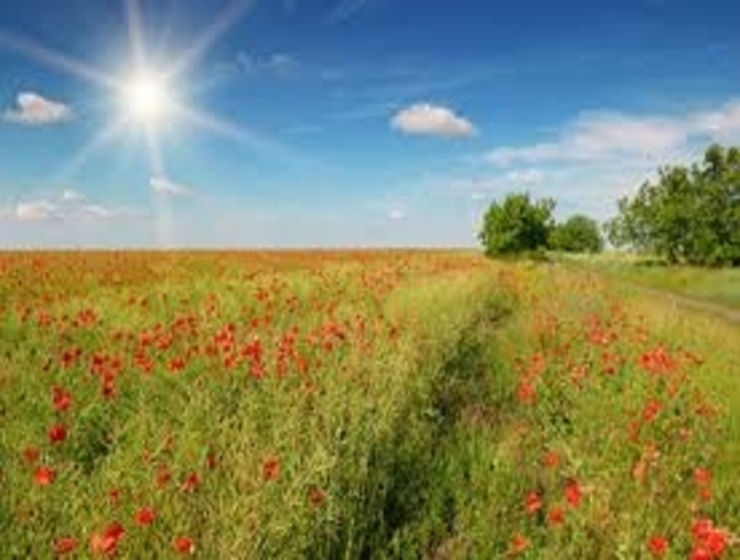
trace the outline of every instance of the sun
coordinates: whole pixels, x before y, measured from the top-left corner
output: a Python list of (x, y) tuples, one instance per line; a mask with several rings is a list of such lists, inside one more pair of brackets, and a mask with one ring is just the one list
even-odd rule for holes
[(152, 72), (137, 72), (124, 82), (121, 93), (121, 104), (127, 117), (141, 124), (149, 126), (159, 124), (170, 111), (173, 100), (168, 90), (167, 82)]

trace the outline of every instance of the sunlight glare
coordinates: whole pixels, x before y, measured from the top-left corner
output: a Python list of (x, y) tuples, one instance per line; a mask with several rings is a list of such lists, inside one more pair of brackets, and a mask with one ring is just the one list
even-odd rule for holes
[(130, 117), (139, 122), (150, 126), (154, 125), (168, 114), (171, 100), (168, 93), (166, 84), (155, 76), (148, 73), (139, 73), (129, 80), (123, 91), (123, 102), (124, 108)]

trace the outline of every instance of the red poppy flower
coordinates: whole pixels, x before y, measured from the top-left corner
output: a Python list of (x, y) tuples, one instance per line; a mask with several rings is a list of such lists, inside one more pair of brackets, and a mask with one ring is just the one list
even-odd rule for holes
[(71, 537), (64, 537), (57, 539), (54, 545), (54, 553), (57, 555), (62, 555), (67, 554), (75, 550), (78, 544), (78, 542), (75, 538)]
[(183, 555), (192, 555), (195, 551), (195, 546), (194, 541), (190, 538), (186, 536), (177, 536), (173, 541), (173, 547), (176, 552)]
[(553, 527), (560, 525), (564, 522), (565, 518), (565, 514), (564, 510), (560, 507), (557, 506), (550, 509), (548, 513), (548, 524)]
[(652, 556), (658, 558), (663, 557), (667, 553), (669, 545), (668, 541), (665, 537), (659, 536), (652, 536), (648, 541), (648, 549)]
[(56, 477), (56, 473), (52, 467), (42, 466), (37, 468), (34, 474), (34, 480), (37, 485), (41, 486), (45, 486), (49, 485), (54, 482)]
[(53, 405), (54, 409), (58, 412), (63, 412), (69, 409), (71, 405), (71, 394), (63, 388), (56, 385), (53, 389)]
[(519, 554), (523, 552), (527, 549), (529, 545), (529, 541), (521, 533), (517, 533), (512, 537), (511, 547), (511, 551), (515, 554)]
[(559, 465), (560, 459), (559, 455), (553, 451), (548, 451), (544, 456), (542, 460), (543, 465), (548, 468), (555, 468)]
[(137, 525), (142, 527), (147, 526), (153, 523), (156, 517), (155, 509), (151, 508), (141, 508), (135, 515), (134, 520)]
[(694, 479), (697, 486), (703, 487), (708, 486), (711, 482), (711, 473), (708, 469), (702, 468), (696, 468), (694, 472)]
[(66, 427), (62, 424), (55, 424), (49, 429), (48, 436), (50, 442), (54, 444), (63, 442), (67, 436), (67, 432)]
[(542, 508), (543, 504), (541, 497), (536, 491), (531, 491), (527, 496), (525, 500), (525, 511), (530, 515), (535, 513)]
[(582, 494), (579, 486), (576, 481), (572, 481), (566, 486), (565, 491), (565, 497), (568, 504), (573, 507), (576, 508), (581, 504)]
[(524, 404), (530, 404), (534, 402), (536, 398), (536, 391), (535, 386), (528, 382), (522, 382), (519, 386), (517, 392), (517, 396), (519, 403)]
[(702, 545), (698, 545), (693, 548), (691, 552), (690, 560), (713, 560), (713, 557), (709, 551)]
[(23, 452), (23, 456), (24, 460), (27, 464), (32, 465), (37, 462), (40, 455), (39, 449), (35, 447), (27, 447)]
[(121, 524), (117, 522), (113, 522), (107, 526), (103, 533), (97, 533), (92, 535), (90, 545), (93, 553), (104, 554), (111, 556), (115, 553), (119, 542), (125, 534), (125, 530)]
[(193, 472), (188, 475), (184, 481), (181, 486), (181, 490), (184, 492), (190, 492), (194, 490), (200, 483), (200, 477), (197, 472)]
[(263, 476), (264, 480), (269, 481), (274, 480), (278, 478), (280, 474), (281, 467), (279, 459), (276, 457), (270, 457), (264, 461), (263, 466)]

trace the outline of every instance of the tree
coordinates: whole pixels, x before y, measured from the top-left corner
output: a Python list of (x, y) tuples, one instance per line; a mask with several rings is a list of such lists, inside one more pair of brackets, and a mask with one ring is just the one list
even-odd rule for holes
[(557, 225), (552, 229), (549, 239), (549, 247), (554, 250), (561, 251), (579, 253), (595, 253), (600, 252), (603, 248), (603, 240), (601, 236), (597, 222), (583, 215), (574, 215), (565, 222)]
[(545, 199), (533, 202), (527, 194), (509, 194), (501, 204), (495, 202), (491, 204), (485, 215), (482, 229), (479, 234), (479, 238), (483, 245), (487, 256), (514, 255), (547, 247), (550, 230), (553, 226), (552, 214), (555, 204), (552, 199)]
[(699, 265), (740, 265), (740, 151), (736, 148), (725, 149), (713, 144), (705, 152), (703, 161), (689, 167), (677, 166), (660, 169), (657, 183), (644, 182), (633, 198), (623, 197), (618, 204), (619, 215), (608, 224), (609, 239), (616, 246), (629, 246), (639, 251), (650, 252), (665, 258), (671, 263), (682, 262)]

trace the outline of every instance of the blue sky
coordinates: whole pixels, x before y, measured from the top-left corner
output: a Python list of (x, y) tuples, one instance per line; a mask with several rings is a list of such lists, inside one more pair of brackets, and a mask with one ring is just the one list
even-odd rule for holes
[[(0, 247), (93, 247), (472, 246), (486, 204), (513, 191), (556, 198), (559, 217), (581, 211), (601, 220), (613, 214), (617, 197), (630, 193), (662, 164), (693, 161), (709, 142), (740, 143), (740, 5), (732, 0), (517, 1), (367, 0), (124, 0), (101, 2), (78, 0), (8, 0), (0, 3)], [(156, 117), (134, 118), (130, 103), (133, 74), (157, 76), (176, 67), (180, 70), (163, 88)], [(87, 148), (106, 129), (105, 140)]]

